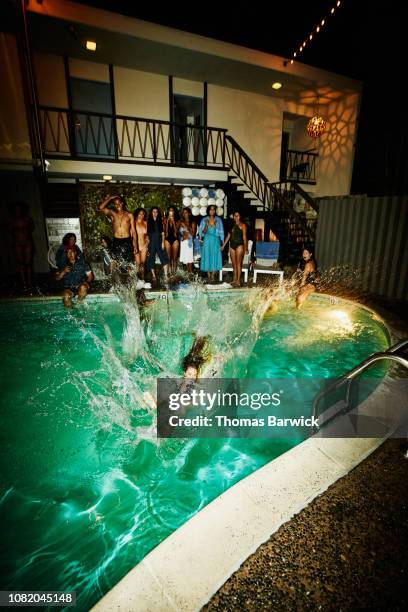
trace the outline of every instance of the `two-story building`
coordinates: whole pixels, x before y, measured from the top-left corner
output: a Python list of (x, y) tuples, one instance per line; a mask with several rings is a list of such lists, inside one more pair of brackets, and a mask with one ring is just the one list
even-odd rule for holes
[[(48, 271), (47, 251), (51, 241), (70, 228), (80, 233), (80, 185), (111, 182), (180, 187), (190, 186), (223, 187), (231, 207), (238, 200), (261, 219), (273, 214), (283, 242), (298, 232), (300, 239), (313, 239), (313, 218), (317, 213), (316, 197), (349, 194), (361, 88), (357, 81), (276, 56), (64, 0), (29, 0), (25, 12), (17, 14), (1, 37), (2, 73), (0, 156), (3, 208), (12, 200), (27, 200), (35, 222), (36, 272)], [(318, 113), (326, 122), (326, 129), (318, 139), (309, 136), (306, 124)], [(11, 259), (3, 253), (2, 273), (12, 267)]]

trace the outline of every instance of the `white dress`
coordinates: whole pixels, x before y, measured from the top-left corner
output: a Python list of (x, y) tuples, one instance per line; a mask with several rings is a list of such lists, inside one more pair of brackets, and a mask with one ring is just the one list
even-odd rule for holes
[(183, 234), (188, 231), (186, 227), (181, 226), (179, 231), (180, 233), (180, 255), (179, 259), (181, 263), (185, 264), (194, 263), (193, 244), (193, 240), (191, 234), (189, 236), (186, 240), (183, 240)]

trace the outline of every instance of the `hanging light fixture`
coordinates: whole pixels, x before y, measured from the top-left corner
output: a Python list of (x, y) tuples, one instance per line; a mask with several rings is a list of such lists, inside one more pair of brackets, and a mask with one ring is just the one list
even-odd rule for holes
[(308, 121), (306, 129), (309, 136), (315, 139), (319, 138), (324, 132), (326, 128), (326, 122), (323, 117), (319, 115), (319, 100), (317, 100), (317, 107), (316, 114)]

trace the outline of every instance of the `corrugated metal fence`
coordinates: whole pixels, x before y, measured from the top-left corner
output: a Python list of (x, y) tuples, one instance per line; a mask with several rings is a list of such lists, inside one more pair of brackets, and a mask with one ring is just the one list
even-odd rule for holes
[(378, 197), (354, 196), (347, 196), (339, 198), (319, 199), (319, 213), (316, 242), (316, 256), (320, 269), (324, 271), (333, 268), (337, 278), (342, 278), (353, 287), (367, 292), (392, 298), (408, 300), (408, 196)]

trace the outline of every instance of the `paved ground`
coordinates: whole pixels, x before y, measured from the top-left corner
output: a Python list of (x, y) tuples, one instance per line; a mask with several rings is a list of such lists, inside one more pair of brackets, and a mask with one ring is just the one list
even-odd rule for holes
[(289, 522), (284, 525), (239, 568), (203, 609), (209, 612), (247, 610), (289, 611), (300, 610), (344, 611), (367, 610), (408, 610), (408, 459), (403, 457), (401, 450), (406, 448), (406, 441), (389, 440), (365, 461), (332, 486)]

